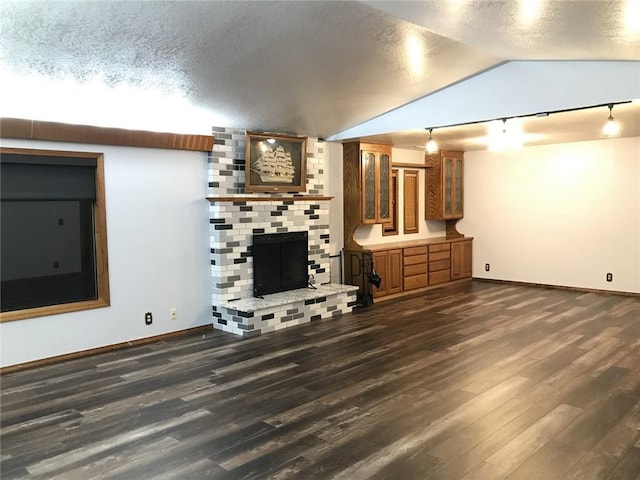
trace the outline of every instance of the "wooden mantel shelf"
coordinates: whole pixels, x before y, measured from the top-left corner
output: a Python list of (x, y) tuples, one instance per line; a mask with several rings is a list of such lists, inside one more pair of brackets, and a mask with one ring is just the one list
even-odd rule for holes
[(213, 203), (236, 202), (254, 202), (277, 201), (292, 201), (296, 202), (305, 201), (329, 201), (334, 197), (326, 196), (253, 196), (207, 196), (206, 198), (209, 202)]

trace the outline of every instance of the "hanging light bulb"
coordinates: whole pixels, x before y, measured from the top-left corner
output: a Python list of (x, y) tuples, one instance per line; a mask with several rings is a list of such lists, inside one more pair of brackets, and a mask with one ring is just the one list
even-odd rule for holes
[(506, 119), (491, 121), (488, 127), (488, 133), (487, 137), (488, 149), (495, 152), (503, 151), (506, 147), (506, 138), (507, 132), (506, 123)]
[(438, 145), (436, 141), (432, 139), (432, 128), (430, 128), (429, 131), (429, 139), (427, 142), (425, 147), (428, 154), (433, 154), (438, 152)]
[(524, 142), (524, 134), (521, 120), (518, 118), (502, 119), (491, 122), (488, 127), (487, 143), (489, 151), (502, 151), (508, 149), (516, 150), (522, 147)]
[(603, 136), (610, 138), (619, 136), (621, 132), (619, 123), (615, 120), (612, 114), (613, 104), (608, 105), (609, 111), (609, 115), (608, 119), (603, 128), (602, 131)]

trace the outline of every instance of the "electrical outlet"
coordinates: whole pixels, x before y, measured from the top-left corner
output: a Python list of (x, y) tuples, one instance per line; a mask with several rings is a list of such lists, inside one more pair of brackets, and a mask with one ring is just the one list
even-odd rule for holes
[(172, 308), (171, 310), (170, 308), (170, 320), (176, 320), (177, 318), (177, 310), (176, 308)]
[(607, 273), (606, 276), (606, 281), (608, 282), (612, 282), (613, 280), (613, 274), (611, 273)]
[(490, 264), (488, 263), (486, 264), (485, 265), (485, 271), (488, 271), (486, 272), (490, 271)]
[(152, 313), (150, 312), (146, 312), (145, 315), (145, 324), (147, 325), (151, 325), (152, 323)]

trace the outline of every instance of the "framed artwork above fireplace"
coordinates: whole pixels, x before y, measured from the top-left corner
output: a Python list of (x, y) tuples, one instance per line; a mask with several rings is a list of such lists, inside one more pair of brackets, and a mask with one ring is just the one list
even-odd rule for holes
[(245, 179), (245, 192), (306, 192), (306, 151), (307, 137), (303, 137), (280, 135), (272, 135), (254, 132), (246, 132)]

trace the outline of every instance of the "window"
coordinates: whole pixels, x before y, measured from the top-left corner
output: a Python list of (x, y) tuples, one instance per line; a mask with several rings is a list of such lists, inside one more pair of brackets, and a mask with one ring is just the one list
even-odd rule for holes
[(1, 264), (1, 286), (2, 290), (0, 322), (109, 306), (109, 296), (105, 205), (104, 192), (103, 155), (99, 153), (69, 152), (3, 148), (0, 151)]

